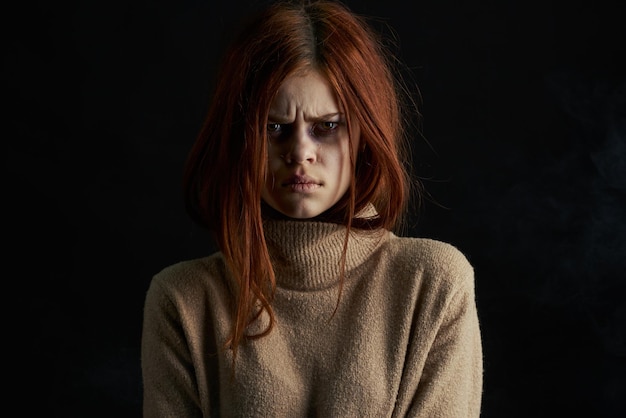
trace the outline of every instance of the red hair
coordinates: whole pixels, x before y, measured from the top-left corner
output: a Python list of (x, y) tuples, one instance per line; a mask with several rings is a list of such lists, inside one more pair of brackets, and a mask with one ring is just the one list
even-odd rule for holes
[[(236, 282), (233, 329), (228, 343), (235, 353), (244, 338), (258, 338), (270, 332), (275, 322), (271, 302), (275, 287), (275, 278), (263, 231), (262, 191), (267, 173), (267, 144), (266, 129), (270, 104), (283, 80), (294, 73), (314, 69), (327, 78), (346, 114), (349, 132), (357, 125), (360, 130), (360, 147), (356, 161), (352, 162), (354, 170), (350, 188), (344, 197), (324, 215), (323, 220), (347, 225), (346, 246), (350, 228), (396, 228), (408, 205), (410, 184), (407, 168), (403, 163), (411, 157), (404, 139), (400, 78), (394, 77), (394, 61), (373, 29), (363, 18), (353, 13), (343, 4), (331, 1), (313, 1), (307, 4), (284, 2), (275, 3), (252, 18), (224, 54), (211, 104), (203, 126), (191, 150), (185, 167), (183, 184), (187, 210), (193, 219), (213, 232), (218, 245)], [(246, 327), (264, 310), (269, 314), (270, 325), (263, 333), (251, 336), (245, 334)], [(372, 203), (379, 216), (363, 219), (354, 215)]]

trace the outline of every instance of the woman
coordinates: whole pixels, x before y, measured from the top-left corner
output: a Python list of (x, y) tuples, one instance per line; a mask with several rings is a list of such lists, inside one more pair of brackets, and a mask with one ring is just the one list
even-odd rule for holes
[(142, 342), (142, 366), (144, 386), (144, 416), (299, 417), (478, 417), (482, 386), (482, 354), (471, 264), (450, 244), (394, 234), (409, 200), (410, 180), (407, 175), (401, 95), (392, 72), (393, 67), (381, 43), (364, 20), (337, 2), (315, 1), (308, 4), (276, 3), (251, 20), (225, 54), (208, 116), (187, 160), (183, 186), (190, 216), (214, 233), (220, 251), (211, 256), (170, 266), (155, 276), (147, 293)]

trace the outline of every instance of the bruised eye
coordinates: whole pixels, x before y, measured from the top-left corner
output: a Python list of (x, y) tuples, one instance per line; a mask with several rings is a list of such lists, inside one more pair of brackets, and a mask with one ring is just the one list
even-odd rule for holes
[(267, 125), (267, 135), (271, 140), (276, 141), (283, 141), (289, 138), (290, 133), (291, 129), (291, 125), (273, 122), (269, 122)]
[(277, 123), (268, 123), (267, 126), (267, 132), (270, 134), (280, 132), (281, 128), (281, 125)]
[(267, 133), (269, 138), (275, 141), (280, 139), (284, 137), (286, 132), (285, 133), (286, 127), (283, 125), (278, 123), (274, 123), (272, 122), (267, 124)]
[(325, 136), (332, 135), (339, 127), (339, 122), (329, 121), (325, 121), (317, 123), (313, 126), (313, 133), (317, 136)]

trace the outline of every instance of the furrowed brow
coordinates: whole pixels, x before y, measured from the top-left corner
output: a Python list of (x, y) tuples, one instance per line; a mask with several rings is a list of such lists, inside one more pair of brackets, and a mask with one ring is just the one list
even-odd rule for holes
[(337, 117), (338, 116), (343, 119), (343, 113), (339, 112), (334, 112), (336, 113), (331, 113), (315, 117), (308, 118), (307, 121), (316, 122), (324, 122)]

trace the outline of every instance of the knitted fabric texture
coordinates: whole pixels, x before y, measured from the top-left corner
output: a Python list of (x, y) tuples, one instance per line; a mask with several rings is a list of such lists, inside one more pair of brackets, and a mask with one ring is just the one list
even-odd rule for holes
[[(473, 268), (462, 253), (452, 245), (428, 239), (399, 237), (388, 231), (351, 231), (347, 252), (344, 288), (338, 305), (340, 261), (346, 230), (343, 226), (328, 223), (293, 221), (267, 221), (264, 228), (277, 279), (277, 288), (273, 304), (277, 325), (267, 337), (242, 342), (233, 371), (231, 350), (221, 348), (231, 331), (232, 281), (220, 252), (204, 258), (186, 261), (167, 267), (153, 278), (146, 296), (142, 339), (143, 417), (479, 417), (482, 392), (482, 350), (479, 325), (475, 302)], [(252, 333), (265, 329), (268, 317), (264, 315), (248, 329)]]

